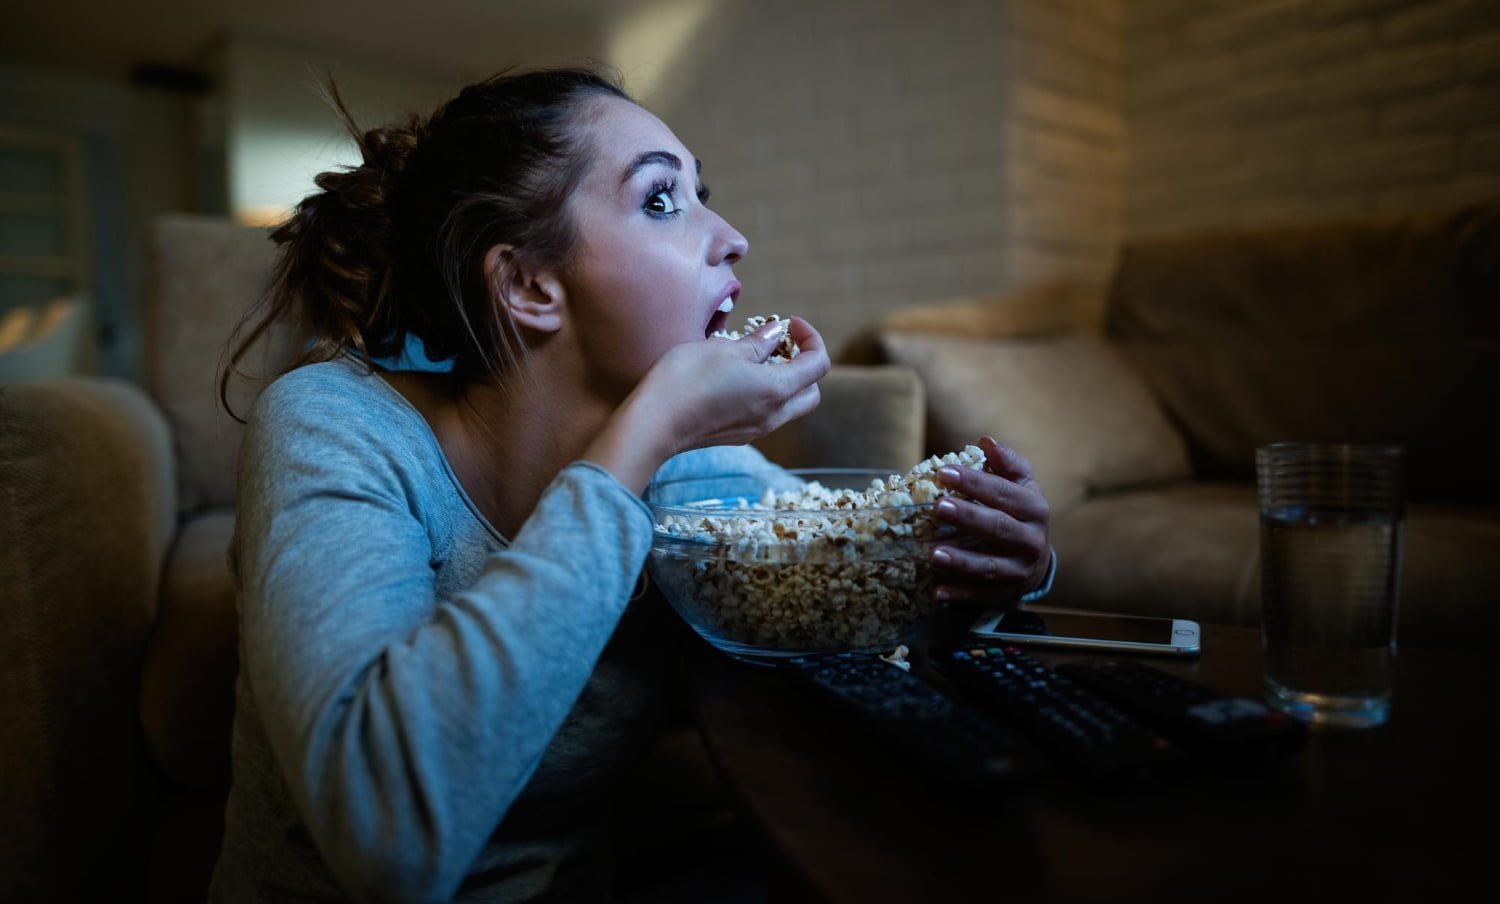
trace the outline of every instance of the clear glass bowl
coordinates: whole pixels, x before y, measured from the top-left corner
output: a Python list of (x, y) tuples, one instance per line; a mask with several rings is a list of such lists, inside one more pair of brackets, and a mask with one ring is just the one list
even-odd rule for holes
[[(759, 661), (832, 650), (869, 649), (887, 652), (916, 633), (934, 611), (929, 552), (939, 533), (930, 502), (849, 510), (763, 508), (760, 501), (766, 488), (765, 477), (732, 475), (652, 483), (644, 495), (657, 527), (648, 562), (650, 576), (675, 611), (712, 646), (744, 660)], [(893, 470), (811, 469), (786, 472), (793, 479), (774, 488), (782, 492), (804, 481), (816, 481), (828, 489), (868, 490), (873, 480), (891, 478)]]

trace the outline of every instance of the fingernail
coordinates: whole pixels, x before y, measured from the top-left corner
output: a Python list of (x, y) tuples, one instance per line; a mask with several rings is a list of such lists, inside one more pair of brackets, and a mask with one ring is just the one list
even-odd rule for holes
[[(946, 565), (951, 563), (952, 557), (949, 551), (941, 547), (933, 550), (932, 555), (933, 562), (940, 565)], [(939, 591), (940, 594), (946, 591)]]
[(943, 467), (938, 470), (938, 475), (944, 483), (956, 483), (960, 479), (960, 475), (957, 469), (952, 467)]
[(956, 506), (950, 499), (944, 498), (937, 503), (937, 509), (940, 514), (946, 516), (952, 516), (956, 514), (957, 510)]
[(939, 601), (946, 601), (951, 598), (951, 594), (949, 590), (945, 588), (938, 588), (934, 594), (935, 599)]

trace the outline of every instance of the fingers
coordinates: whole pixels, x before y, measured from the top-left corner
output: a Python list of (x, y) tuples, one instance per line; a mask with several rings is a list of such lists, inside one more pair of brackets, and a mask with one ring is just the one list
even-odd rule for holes
[(778, 420), (777, 427), (807, 415), (817, 408), (821, 400), (820, 391), (817, 383), (812, 383), (798, 391), (782, 408)]
[(934, 546), (931, 555), (931, 562), (934, 567), (945, 572), (995, 585), (992, 591), (1002, 591), (1007, 584), (1024, 582), (1030, 577), (1036, 565), (1028, 556), (1001, 556), (978, 550), (972, 550), (950, 545)]
[(1014, 450), (1000, 444), (994, 437), (986, 435), (980, 438), (980, 447), (986, 453), (987, 467), (990, 472), (1006, 478), (1020, 484), (1034, 486), (1036, 483), (1031, 465), (1027, 460)]
[(1001, 556), (990, 552), (942, 545), (934, 547), (931, 553), (931, 564), (942, 576), (934, 589), (934, 599), (943, 603), (966, 600), (993, 600), (1017, 597), (1035, 586), (1039, 579), (1037, 574), (1041, 560), (1030, 551), (1017, 555)]
[[(938, 470), (938, 478), (945, 486), (992, 508), (1005, 512), (1022, 521), (1046, 521), (1050, 515), (1047, 502), (1034, 480), (1027, 486), (1002, 476), (964, 467), (945, 467)], [(943, 508), (939, 506), (939, 516), (943, 516)], [(951, 523), (968, 523), (956, 521)]]
[(939, 584), (934, 589), (934, 598), (941, 603), (983, 602), (987, 607), (997, 604), (1005, 604), (1016, 605), (1015, 593), (1001, 586), (985, 582), (967, 581), (959, 581), (950, 583)]
[(770, 321), (731, 346), (732, 350), (755, 363), (765, 363), (775, 351), (783, 332), (788, 333), (800, 349), (795, 358), (778, 365), (778, 369), (789, 382), (788, 396), (825, 376), (832, 364), (821, 335), (805, 319), (793, 317), (786, 320)]
[[(986, 457), (987, 472), (966, 468), (940, 468), (938, 476), (945, 486), (969, 498), (946, 496), (935, 505), (936, 522), (967, 537), (980, 538), (981, 546), (959, 546), (941, 541), (932, 548), (931, 559), (934, 568), (952, 577), (933, 591), (939, 601), (982, 600), (1021, 593), (1036, 583), (1037, 570), (1049, 555), (1048, 536), (1050, 511), (1028, 461), (987, 435), (979, 440)], [(939, 540), (947, 539), (940, 531)]]
[(731, 345), (732, 350), (756, 363), (764, 363), (774, 351), (786, 326), (784, 321), (770, 321)]
[(787, 321), (791, 337), (804, 353), (815, 349), (823, 349), (823, 341), (820, 334), (812, 327), (810, 323), (801, 317), (793, 316)]
[[(740, 340), (728, 342), (728, 351), (755, 366), (748, 370), (734, 368), (743, 382), (741, 392), (742, 410), (751, 415), (754, 422), (739, 425), (756, 437), (814, 411), (822, 399), (817, 383), (830, 369), (831, 363), (821, 336), (806, 320), (794, 317), (788, 320), (770, 321)], [(773, 366), (764, 366), (778, 344), (784, 331), (790, 334), (801, 350), (796, 357)]]
[(981, 537), (986, 541), (1008, 548), (1024, 550), (1038, 553), (1046, 547), (1046, 532), (1039, 524), (1021, 520), (1004, 511), (953, 497), (944, 497), (935, 505), (938, 521), (958, 527), (963, 534)]
[(788, 321), (790, 336), (800, 349), (796, 357), (779, 366), (783, 368), (790, 368), (787, 372), (794, 375), (804, 385), (815, 382), (826, 375), (831, 366), (831, 360), (821, 335), (805, 320), (799, 317), (793, 317)]
[[(829, 372), (831, 362), (820, 335), (804, 320), (795, 317), (788, 321), (791, 334), (801, 350), (796, 357), (776, 365), (771, 369), (778, 380), (782, 397), (790, 401), (802, 396)], [(815, 408), (820, 397), (814, 393), (810, 406), (805, 401), (789, 419), (799, 417)]]

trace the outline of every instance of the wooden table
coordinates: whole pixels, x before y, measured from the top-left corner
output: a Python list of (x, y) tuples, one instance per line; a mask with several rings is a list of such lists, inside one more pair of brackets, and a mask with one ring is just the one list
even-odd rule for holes
[[(1336, 900), (1428, 900), (1435, 891), (1491, 887), (1490, 873), (1500, 865), (1494, 717), (1499, 689), (1492, 665), (1477, 656), (1404, 649), (1398, 658), (1392, 720), (1378, 730), (1313, 732), (1303, 752), (1247, 769), (1199, 772), (1101, 793), (1048, 769), (988, 801), (956, 793), (870, 741), (870, 736), (769, 669), (742, 664), (704, 646), (695, 667), (695, 697), (703, 739), (723, 777), (799, 889), (793, 897), (840, 902), (987, 900), (1299, 900), (1315, 890)], [(1148, 659), (1151, 663), (1222, 691), (1258, 698), (1262, 693), (1259, 635), (1254, 630), (1204, 625), (1203, 655), (1197, 660)], [(1080, 654), (1037, 654), (1055, 665)]]

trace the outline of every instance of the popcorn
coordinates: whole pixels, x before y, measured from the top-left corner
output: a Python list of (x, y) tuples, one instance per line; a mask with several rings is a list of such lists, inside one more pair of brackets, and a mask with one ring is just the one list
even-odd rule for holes
[(864, 647), (885, 643), (917, 627), (934, 609), (926, 547), (938, 537), (929, 505), (950, 492), (935, 481), (936, 470), (947, 465), (983, 470), (984, 452), (972, 444), (959, 453), (929, 458), (906, 473), (875, 480), (864, 491), (828, 488), (815, 481), (786, 492), (767, 491), (754, 507), (742, 499), (738, 511), (705, 507), (702, 515), (667, 514), (656, 527), (657, 533), (703, 545), (685, 554), (670, 549), (653, 555), (653, 575), (670, 598), (690, 605), (705, 629), (737, 643), (788, 650)]
[(800, 354), (800, 349), (790, 335), (790, 320), (785, 320), (778, 315), (773, 314), (768, 316), (753, 315), (748, 318), (742, 330), (730, 331), (717, 330), (712, 333), (710, 337), (734, 340), (739, 340), (755, 332), (767, 323), (778, 322), (782, 324), (780, 337), (776, 347), (766, 363), (773, 364), (785, 363)]
[(910, 671), (911, 665), (907, 658), (910, 651), (908, 647), (904, 645), (898, 645), (890, 654), (880, 655), (880, 659), (905, 671)]

